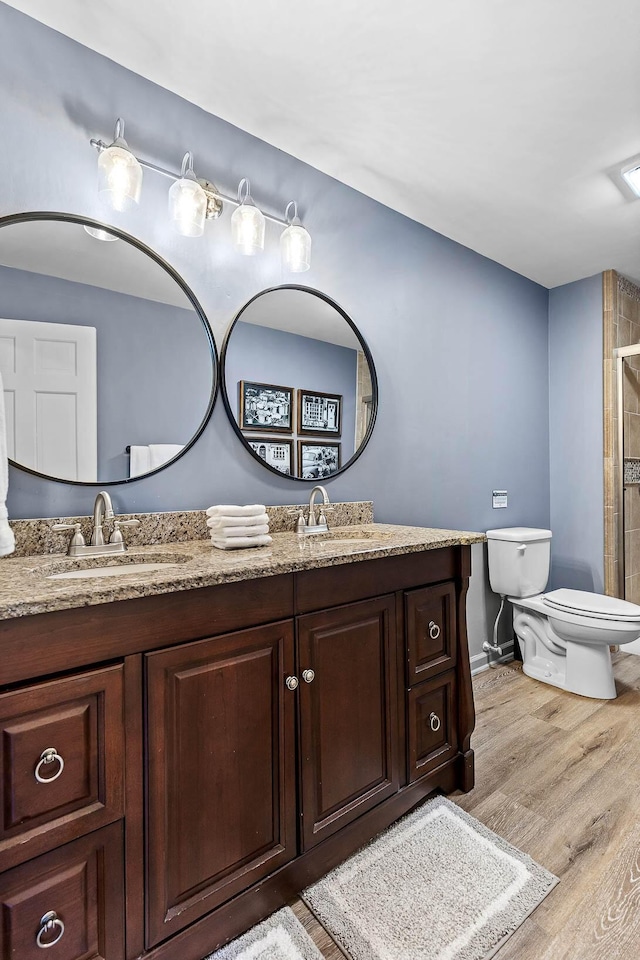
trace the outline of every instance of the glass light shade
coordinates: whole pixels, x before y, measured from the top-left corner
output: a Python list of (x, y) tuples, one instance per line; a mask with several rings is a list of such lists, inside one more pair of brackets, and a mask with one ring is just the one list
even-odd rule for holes
[(203, 236), (207, 203), (207, 198), (203, 189), (197, 181), (188, 177), (184, 177), (174, 182), (169, 191), (169, 216), (176, 230), (183, 236), (194, 237)]
[(306, 271), (310, 268), (311, 250), (311, 236), (297, 218), (281, 233), (280, 244), (282, 265), (285, 270), (296, 273)]
[(141, 191), (143, 173), (140, 163), (126, 147), (115, 143), (100, 153), (98, 160), (99, 193), (102, 199), (106, 200), (115, 211), (124, 212), (139, 202)]
[(265, 217), (250, 199), (244, 201), (232, 214), (231, 222), (233, 242), (243, 255), (254, 255), (264, 250), (265, 224)]
[(106, 242), (116, 241), (120, 238), (109, 232), (109, 231), (84, 225), (85, 232), (94, 238)]

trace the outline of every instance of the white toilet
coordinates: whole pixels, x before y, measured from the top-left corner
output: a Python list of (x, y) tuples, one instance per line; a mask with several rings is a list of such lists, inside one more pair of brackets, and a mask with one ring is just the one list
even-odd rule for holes
[(560, 589), (543, 594), (549, 576), (551, 531), (524, 527), (487, 530), (489, 578), (492, 590), (511, 601), (514, 612), (513, 626), (521, 647), (524, 674), (574, 693), (593, 698), (612, 699), (616, 697), (609, 646), (630, 643), (640, 637), (640, 606), (611, 597), (576, 590)]

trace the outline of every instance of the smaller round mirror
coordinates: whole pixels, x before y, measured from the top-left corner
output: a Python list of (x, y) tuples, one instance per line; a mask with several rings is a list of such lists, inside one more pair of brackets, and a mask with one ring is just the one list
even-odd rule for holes
[(377, 407), (377, 382), (372, 357), (366, 344), (350, 317), (330, 297), (310, 288), (288, 285), (265, 290), (248, 302), (237, 315), (225, 339), (221, 357), (223, 401), (234, 429), (252, 455), (268, 469), (296, 480), (317, 482), (336, 475), (352, 464), (362, 452), (373, 430)]

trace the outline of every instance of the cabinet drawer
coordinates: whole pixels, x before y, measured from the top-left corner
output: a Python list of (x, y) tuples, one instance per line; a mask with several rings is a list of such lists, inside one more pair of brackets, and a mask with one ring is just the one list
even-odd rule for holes
[(428, 679), (454, 667), (456, 662), (456, 649), (455, 586), (452, 582), (446, 582), (405, 593), (405, 608), (407, 631), (407, 642), (408, 686)]
[(455, 708), (455, 672), (452, 671), (441, 677), (418, 685), (408, 691), (408, 741), (409, 745), (408, 766), (408, 781), (412, 782), (427, 774), (436, 767), (455, 756), (457, 752), (457, 742)]
[(5, 873), (0, 879), (0, 939), (2, 960), (41, 960), (44, 948), (51, 947), (51, 960), (120, 960), (124, 957), (123, 918), (124, 893), (123, 876), (123, 846), (121, 824), (115, 824)]
[(0, 695), (0, 758), (2, 802), (0, 809), (0, 869), (5, 869), (119, 818), (123, 811), (123, 720), (122, 665), (36, 685)]

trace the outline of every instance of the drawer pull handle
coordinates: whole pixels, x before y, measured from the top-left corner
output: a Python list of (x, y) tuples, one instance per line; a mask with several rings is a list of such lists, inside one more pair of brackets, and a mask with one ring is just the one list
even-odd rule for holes
[(290, 676), (286, 678), (286, 685), (288, 689), (292, 691), (296, 690), (299, 684), (298, 678), (294, 676)]
[[(55, 748), (46, 748), (42, 753), (34, 771), (35, 778), (40, 783), (49, 783), (54, 781), (60, 777), (64, 769), (64, 760), (57, 752)], [(58, 768), (52, 776), (46, 777), (41, 776), (41, 770), (47, 765), (55, 761), (58, 763)]]
[(440, 626), (432, 620), (429, 624), (429, 635), (432, 640), (435, 640), (439, 638), (441, 631)]
[[(65, 931), (65, 926), (63, 922), (57, 915), (55, 911), (49, 911), (40, 920), (40, 927), (36, 939), (37, 946), (42, 949), (46, 949), (54, 946), (60, 941)], [(58, 933), (56, 937), (48, 942), (43, 942), (42, 938), (46, 934), (51, 932), (58, 927)]]
[(433, 732), (437, 732), (441, 726), (441, 721), (435, 712), (432, 712), (429, 717), (430, 727)]
[(302, 674), (303, 679), (306, 683), (310, 683), (314, 680), (315, 676), (314, 670), (310, 669), (305, 669)]

